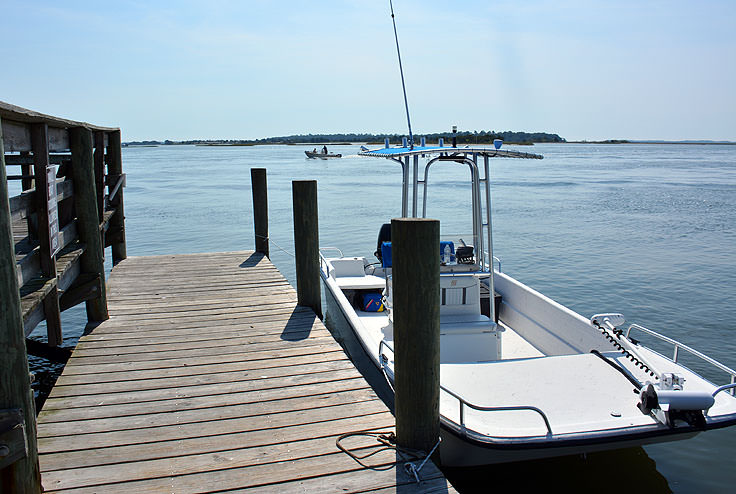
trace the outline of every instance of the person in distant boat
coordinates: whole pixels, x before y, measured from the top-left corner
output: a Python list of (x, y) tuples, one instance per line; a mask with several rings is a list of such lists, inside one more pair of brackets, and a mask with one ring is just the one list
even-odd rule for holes
[(316, 154), (317, 152), (316, 147), (314, 147), (312, 152)]
[(322, 152), (323, 154), (327, 154), (328, 152), (326, 145), (324, 146), (323, 147)]

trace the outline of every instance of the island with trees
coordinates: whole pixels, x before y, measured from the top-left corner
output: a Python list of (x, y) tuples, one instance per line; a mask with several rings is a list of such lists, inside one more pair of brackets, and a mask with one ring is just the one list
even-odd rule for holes
[[(383, 144), (387, 137), (391, 144), (400, 144), (405, 135), (397, 134), (343, 133), (334, 134), (304, 134), (249, 140), (215, 140), (209, 139), (178, 141), (167, 140), (163, 141), (148, 140), (144, 141), (133, 141), (122, 143), (126, 146), (187, 145), (236, 146), (247, 146), (269, 144), (297, 145), (304, 144)], [(557, 134), (541, 132), (523, 132), (505, 131), (501, 132), (480, 130), (482, 131), (460, 131), (454, 134), (450, 132), (434, 133), (414, 135), (414, 141), (417, 145), (423, 136), (427, 143), (437, 143), (441, 137), (448, 145), (454, 136), (458, 144), (467, 145), (491, 145), (495, 139), (500, 139), (508, 144), (531, 145), (535, 143), (561, 143), (568, 142)]]

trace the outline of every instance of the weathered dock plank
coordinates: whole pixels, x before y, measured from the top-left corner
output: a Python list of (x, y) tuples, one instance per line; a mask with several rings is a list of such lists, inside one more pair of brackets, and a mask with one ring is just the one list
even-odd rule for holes
[(253, 252), (220, 253), (130, 258), (119, 262), (110, 276), (107, 293), (110, 318), (82, 338), (38, 417), (38, 438), (43, 485), (47, 492), (280, 492), (455, 492), (431, 461), (421, 471), (423, 482), (417, 485), (403, 470), (403, 459), (372, 436), (355, 435), (344, 441), (359, 456), (371, 454), (359, 463), (335, 445), (340, 436), (367, 430), (393, 431), (395, 420), (312, 311), (296, 305), (295, 291), (267, 259)]

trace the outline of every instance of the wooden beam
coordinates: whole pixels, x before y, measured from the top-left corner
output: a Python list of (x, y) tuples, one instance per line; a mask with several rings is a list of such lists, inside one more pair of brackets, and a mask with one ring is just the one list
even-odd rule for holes
[[(25, 123), (4, 120), (2, 124), (3, 125), (4, 139), (7, 151), (17, 152), (32, 151), (32, 142), (29, 122)], [(63, 128), (50, 127), (48, 131), (49, 137), (49, 150), (53, 152), (65, 151), (69, 149), (69, 140), (67, 130)], [(42, 120), (38, 120), (34, 123), (42, 122)]]
[[(7, 155), (5, 158), (6, 162), (6, 166), (15, 165), (29, 164), (33, 165), (33, 158), (26, 152), (19, 155)], [(65, 160), (70, 160), (70, 154), (50, 154), (49, 159), (50, 163), (58, 165), (62, 163)]]
[[(105, 279), (104, 262), (104, 250), (99, 228), (99, 216), (97, 210), (97, 198), (94, 173), (94, 161), (92, 141), (92, 134), (87, 128), (79, 127), (69, 130), (72, 161), (71, 171), (75, 186), (75, 193), (74, 197), (77, 214), (77, 228), (80, 239), (87, 247), (81, 258), (81, 268), (83, 273), (90, 274), (97, 274), (101, 279)], [(98, 298), (86, 302), (88, 321), (102, 321), (108, 319), (108, 315), (106, 294), (103, 286)]]
[(109, 229), (106, 233), (105, 239), (106, 243), (105, 248), (119, 242), (124, 238), (124, 230), (114, 230)]
[[(21, 164), (22, 190), (25, 191), (31, 189), (35, 187), (33, 180), (34, 177), (32, 173), (31, 168), (33, 161), (29, 162)], [(28, 151), (23, 151), (20, 156), (26, 158), (30, 157)], [(8, 179), (11, 179), (11, 176), (8, 176)]]
[[(35, 194), (35, 188), (23, 192), (19, 195), (10, 197), (10, 209), (13, 222), (19, 221), (28, 217), (35, 211), (35, 204), (33, 198)], [(56, 182), (57, 190), (58, 203), (73, 196), (73, 184), (72, 180), (69, 179)]]
[[(54, 204), (54, 208), (50, 210), (48, 189), (52, 186), (53, 198), (56, 192), (55, 177), (55, 171), (49, 161), (48, 150), (48, 128), (46, 124), (32, 124), (31, 129), (36, 190), (35, 199), (35, 208), (37, 213), (39, 246), (39, 261), (42, 275), (47, 278), (56, 278), (56, 262), (54, 253), (58, 246), (58, 211)], [(43, 310), (47, 325), (48, 344), (52, 346), (59, 346), (62, 341), (62, 332), (57, 288), (55, 286), (43, 300)], [(48, 179), (51, 173), (54, 182), (50, 184)], [(56, 215), (55, 219), (50, 215)]]
[(50, 128), (59, 128), (63, 129), (77, 127), (83, 127), (92, 130), (112, 131), (117, 129), (109, 127), (98, 126), (87, 123), (65, 119), (45, 114), (0, 101), (0, 117), (3, 121), (23, 123), (47, 123)]
[(104, 193), (105, 171), (105, 148), (104, 144), (105, 140), (103, 131), (94, 131), (94, 169), (97, 199), (97, 205), (99, 217), (97, 221), (101, 222), (104, 211)]
[[(111, 231), (122, 232), (121, 237), (118, 237), (117, 242), (112, 243), (112, 260), (114, 265), (127, 258), (127, 252), (125, 234), (125, 217), (124, 210), (123, 189), (121, 187), (115, 194), (109, 193), (111, 205), (116, 211), (110, 222), (109, 226)], [(123, 174), (122, 166), (121, 135), (118, 129), (107, 134), (108, 140), (108, 174), (122, 176)]]
[(83, 275), (77, 279), (73, 286), (69, 287), (61, 296), (59, 300), (59, 304), (62, 311), (66, 310), (81, 303), (98, 297), (101, 292), (101, 281), (99, 277), (94, 275)]
[(20, 297), (15, 268), (15, 260), (5, 163), (4, 161), (3, 132), (4, 126), (0, 118), (0, 409), (20, 409), (24, 424), (25, 438), (27, 447), (25, 456), (0, 470), (0, 486), (3, 492), (32, 493), (40, 493), (41, 489), (36, 437), (36, 425), (34, 399), (30, 383), (21, 310)]

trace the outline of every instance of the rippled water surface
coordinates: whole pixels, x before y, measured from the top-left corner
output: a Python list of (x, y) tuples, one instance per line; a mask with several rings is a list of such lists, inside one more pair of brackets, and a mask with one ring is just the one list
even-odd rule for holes
[[(542, 144), (520, 149), (545, 155), (545, 160), (493, 160), (494, 249), (504, 271), (585, 316), (598, 312), (623, 312), (627, 319), (680, 340), (736, 368), (736, 324), (732, 311), (736, 293), (736, 146)], [(388, 161), (357, 157), (358, 146), (333, 146), (330, 150), (346, 156), (337, 160), (306, 160), (301, 146), (210, 147), (164, 146), (123, 149), (127, 227), (128, 256), (253, 249), (250, 167), (267, 167), (272, 261), (294, 283), (291, 180), (310, 179), (318, 180), (320, 245), (340, 247), (345, 254), (373, 257), (379, 225), (400, 214), (400, 166)], [(575, 491), (730, 492), (736, 482), (732, 459), (736, 454), (736, 428), (708, 432), (690, 440), (596, 455), (448, 473), (464, 492), (476, 492), (475, 482), (482, 479), (483, 485), (537, 488), (563, 487)], [(468, 170), (459, 164), (431, 171), (428, 216), (440, 219), (443, 233), (470, 232)], [(84, 309), (77, 308), (64, 314), (66, 345), (73, 345), (84, 325)], [(34, 358), (33, 364), (41, 376), (46, 368)]]

